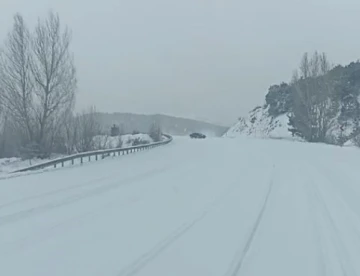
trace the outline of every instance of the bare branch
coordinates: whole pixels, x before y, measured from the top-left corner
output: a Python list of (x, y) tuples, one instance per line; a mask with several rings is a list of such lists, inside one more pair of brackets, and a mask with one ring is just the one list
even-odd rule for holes
[(0, 99), (4, 108), (10, 117), (18, 127), (23, 128), (27, 130), (27, 140), (31, 141), (33, 138), (33, 126), (34, 122), (33, 115), (33, 93), (34, 85), (30, 70), (29, 70), (32, 58), (30, 46), (30, 34), (21, 15), (17, 13), (14, 17), (14, 23), (12, 31), (9, 33), (6, 41), (4, 50), (0, 54), (0, 86), (3, 90), (0, 94)]
[[(94, 138), (101, 133), (101, 126), (98, 120), (97, 115), (96, 108), (91, 106), (88, 110), (77, 116), (76, 121), (76, 133), (77, 138), (76, 143), (77, 152), (81, 152), (93, 150), (97, 147), (95, 143)], [(104, 144), (107, 144), (107, 140), (102, 142), (97, 143), (99, 147), (104, 147)]]
[(64, 114), (64, 110), (67, 110), (73, 106), (75, 99), (76, 81), (76, 72), (73, 59), (69, 49), (71, 38), (71, 32), (66, 28), (62, 32), (61, 28), (59, 16), (49, 12), (48, 18), (44, 21), (39, 20), (34, 35), (32, 42), (32, 46), (34, 58), (31, 64), (31, 70), (35, 80), (36, 110), (39, 127), (38, 139), (41, 144), (46, 139), (45, 136), (54, 120), (58, 120), (60, 114)]

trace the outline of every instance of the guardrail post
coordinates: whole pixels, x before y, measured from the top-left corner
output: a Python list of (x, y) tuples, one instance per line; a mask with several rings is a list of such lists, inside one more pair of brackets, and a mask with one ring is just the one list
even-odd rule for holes
[(74, 164), (74, 159), (71, 160), (72, 164), (73, 166)]
[(83, 157), (79, 158), (81, 159), (81, 164), (83, 164)]
[(64, 167), (64, 161), (62, 161), (62, 167)]
[(56, 162), (54, 165), (54, 168), (56, 168)]
[(88, 160), (90, 163), (91, 159), (91, 156), (89, 154), (89, 158)]
[(98, 155), (96, 154), (95, 156), (95, 160), (98, 161)]

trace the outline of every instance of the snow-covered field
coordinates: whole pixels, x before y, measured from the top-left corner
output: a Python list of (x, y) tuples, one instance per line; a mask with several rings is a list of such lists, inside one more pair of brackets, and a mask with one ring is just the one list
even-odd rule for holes
[(0, 275), (13, 276), (27, 275), (40, 276), (93, 276), (97, 275), (130, 276), (201, 276), (274, 275), (279, 276), (360, 275), (360, 169), (360, 151), (352, 148), (344, 148), (287, 141), (242, 138), (193, 140), (177, 137), (171, 144), (124, 158), (110, 159), (80, 167), (67, 168), (39, 174), (0, 180)]

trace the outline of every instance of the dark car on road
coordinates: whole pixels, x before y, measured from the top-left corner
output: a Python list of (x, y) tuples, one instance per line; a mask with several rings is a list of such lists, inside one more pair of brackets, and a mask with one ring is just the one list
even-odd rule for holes
[(190, 138), (195, 139), (203, 139), (207, 137), (203, 134), (199, 133), (192, 133), (191, 135), (190, 133)]

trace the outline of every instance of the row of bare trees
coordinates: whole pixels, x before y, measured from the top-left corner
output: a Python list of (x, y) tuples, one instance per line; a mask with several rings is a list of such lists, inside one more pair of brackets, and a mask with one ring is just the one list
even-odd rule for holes
[[(58, 15), (50, 12), (44, 20), (39, 18), (38, 22), (33, 31), (29, 30), (21, 14), (15, 14), (13, 26), (0, 50), (0, 158), (6, 156), (19, 156), (27, 158), (37, 157), (46, 158), (52, 153), (72, 154), (70, 153), (89, 151), (107, 147), (107, 135), (95, 137), (102, 133), (101, 125), (98, 121), (99, 117), (94, 106), (76, 115), (74, 109), (77, 84), (76, 73), (73, 56), (70, 50), (71, 38), (71, 32), (67, 27), (63, 28)], [(161, 140), (161, 131), (159, 127), (154, 125), (149, 133), (155, 142)], [(119, 133), (117, 147), (122, 145), (121, 135)]]
[(0, 156), (28, 154), (30, 152), (45, 157), (55, 151), (70, 153), (76, 149), (87, 149), (90, 142), (84, 139), (79, 139), (84, 135), (88, 135), (89, 128), (96, 129), (95, 121), (91, 114), (96, 114), (94, 109), (89, 110), (90, 115), (81, 114), (77, 116), (73, 115), (77, 85), (76, 72), (73, 56), (70, 50), (71, 32), (67, 27), (62, 28), (58, 14), (50, 12), (45, 20), (39, 19), (37, 24), (33, 31), (29, 30), (21, 14), (15, 14), (13, 26), (0, 50)]

